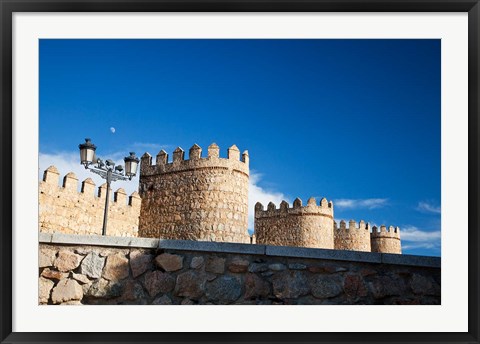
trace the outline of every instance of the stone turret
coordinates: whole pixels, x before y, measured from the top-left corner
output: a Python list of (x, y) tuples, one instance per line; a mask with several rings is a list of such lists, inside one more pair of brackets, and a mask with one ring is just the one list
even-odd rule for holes
[(248, 163), (248, 155), (245, 151), (240, 158), (240, 150), (234, 145), (227, 149), (227, 158), (220, 158), (220, 147), (213, 142), (207, 149), (207, 157), (202, 157), (202, 148), (195, 143), (189, 150), (189, 157), (185, 160), (185, 154), (183, 149), (179, 147), (174, 150), (172, 163), (168, 161), (168, 154), (162, 150), (157, 154), (155, 166), (149, 153), (145, 153), (142, 158), (140, 172), (140, 195), (142, 199), (139, 228), (140, 236), (161, 238), (227, 242), (237, 242), (250, 243), (250, 238), (247, 231), (249, 170)]
[(286, 246), (293, 246), (334, 249), (333, 218), (333, 203), (327, 201), (324, 197), (317, 206), (316, 199), (312, 197), (308, 201), (306, 206), (302, 206), (302, 202), (298, 197), (293, 203), (293, 207), (290, 207), (286, 201), (282, 201), (278, 210), (273, 202), (269, 202), (266, 211), (261, 203), (256, 203), (255, 208), (255, 229), (256, 243), (260, 244)]
[(371, 248), (372, 252), (387, 253), (401, 254), (400, 228), (391, 226), (387, 229), (385, 225), (381, 225), (379, 230), (375, 225), (372, 229), (371, 238)]

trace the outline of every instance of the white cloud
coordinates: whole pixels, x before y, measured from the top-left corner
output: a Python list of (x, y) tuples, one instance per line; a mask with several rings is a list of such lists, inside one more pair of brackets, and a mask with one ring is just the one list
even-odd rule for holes
[(436, 206), (428, 202), (419, 202), (416, 208), (416, 210), (423, 212), (439, 214), (441, 213), (441, 208), (440, 206)]
[(415, 244), (408, 244), (404, 247), (418, 245), (430, 245), (439, 246), (441, 238), (441, 231), (437, 230), (438, 231), (429, 231), (421, 230), (414, 226), (407, 226), (401, 229), (400, 234), (402, 241), (414, 243)]
[(110, 131), (113, 133), (115, 133), (116, 129), (114, 127), (110, 127)]
[(271, 190), (267, 190), (258, 185), (263, 175), (251, 171), (250, 176), (249, 194), (248, 209), (248, 228), (252, 230), (254, 229), (254, 207), (257, 202), (262, 203), (265, 207), (270, 202), (276, 203), (277, 208), (282, 200), (286, 200), (286, 196), (282, 193), (277, 191)]
[(341, 209), (360, 209), (364, 208), (369, 209), (374, 209), (383, 207), (388, 204), (388, 199), (380, 198), (372, 198), (370, 199), (338, 199), (333, 201), (335, 207)]

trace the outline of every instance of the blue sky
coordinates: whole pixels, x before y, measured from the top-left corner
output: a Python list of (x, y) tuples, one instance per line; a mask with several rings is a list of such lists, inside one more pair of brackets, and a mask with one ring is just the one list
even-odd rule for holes
[[(404, 253), (440, 256), (440, 109), (440, 40), (173, 40), (40, 40), (40, 173), (51, 164), (57, 165), (63, 175), (73, 169), (82, 181), (84, 176), (93, 178), (98, 186), (102, 181), (97, 176), (82, 170), (78, 163), (78, 145), (87, 136), (98, 146), (97, 155), (107, 158), (112, 157), (118, 161), (132, 149), (140, 156), (146, 151), (155, 156), (162, 147), (171, 154), (178, 145), (187, 151), (195, 142), (205, 150), (214, 141), (221, 147), (221, 156), (226, 156), (226, 149), (233, 144), (249, 151), (251, 176), (250, 205), (258, 200), (266, 205), (270, 200), (278, 205), (283, 198), (291, 204), (297, 196), (305, 202), (311, 196), (334, 201), (335, 218), (400, 226)], [(132, 183), (114, 184), (133, 192), (138, 185), (136, 178)]]

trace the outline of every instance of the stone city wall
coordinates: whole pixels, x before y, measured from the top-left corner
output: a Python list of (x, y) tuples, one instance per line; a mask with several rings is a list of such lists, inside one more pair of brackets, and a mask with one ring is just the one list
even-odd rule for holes
[(348, 304), (434, 304), (441, 304), (441, 287), (440, 258), (376, 253), (287, 247), (141, 238), (130, 238), (52, 234), (40, 233), (39, 256), (39, 304), (52, 305), (111, 304), (197, 305), (210, 304), (279, 305), (325, 304), (329, 305)]
[[(98, 189), (98, 198), (95, 194), (96, 186), (92, 179), (88, 178), (81, 183), (81, 192), (78, 191), (78, 180), (74, 173), (69, 173), (64, 176), (62, 186), (59, 185), (59, 172), (53, 165), (44, 171), (43, 179), (39, 184), (39, 228), (40, 232), (52, 233), (57, 232), (71, 234), (95, 234), (100, 235), (102, 231), (106, 192), (106, 184), (101, 185)], [(121, 188), (112, 194), (114, 200), (110, 199), (107, 228), (107, 235), (118, 236), (127, 236), (134, 237), (138, 235), (138, 225), (141, 200), (139, 194), (135, 192), (127, 198), (125, 191)]]
[(256, 203), (255, 208), (255, 236), (257, 244), (319, 248), (334, 249), (333, 216), (333, 205), (324, 198), (317, 204), (315, 198), (311, 197), (308, 201), (307, 206), (302, 207), (302, 201), (297, 198), (294, 202), (291, 209), (286, 201), (282, 201), (278, 210), (271, 201), (265, 211), (262, 203)]
[(248, 219), (248, 206), (249, 162), (248, 151), (244, 152), (240, 159), (240, 152), (235, 145), (229, 148), (227, 158), (220, 158), (219, 147), (215, 144), (209, 145), (207, 157), (201, 157), (202, 149), (196, 144), (189, 149), (189, 159), (185, 160), (184, 151), (178, 147), (173, 153), (173, 162), (168, 162), (168, 154), (162, 149), (156, 157), (156, 164), (152, 165), (152, 158), (147, 152), (142, 156), (140, 171), (140, 193), (142, 200), (139, 227), (139, 236), (146, 237), (210, 241), (250, 243), (250, 238), (247, 231)]
[(371, 246), (372, 252), (385, 252), (392, 253), (401, 254), (401, 249), (400, 228), (391, 226), (387, 228), (386, 226), (382, 225), (379, 231), (376, 226), (372, 227), (371, 240)]
[(341, 220), (340, 225), (339, 229), (334, 221), (334, 233), (335, 249), (348, 250), (371, 252), (371, 244), (370, 231), (369, 224), (361, 220), (357, 228), (355, 220), (350, 220), (347, 228), (345, 221)]

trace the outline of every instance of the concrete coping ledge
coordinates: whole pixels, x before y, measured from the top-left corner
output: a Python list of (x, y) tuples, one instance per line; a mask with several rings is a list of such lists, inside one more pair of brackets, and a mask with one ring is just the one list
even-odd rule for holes
[(184, 251), (199, 251), (217, 253), (227, 253), (246, 254), (314, 259), (320, 259), (372, 263), (426, 267), (441, 268), (441, 258), (437, 257), (393, 254), (339, 250), (309, 248), (235, 243), (211, 242), (184, 240), (177, 240), (131, 237), (121, 237), (90, 235), (76, 235), (57, 233), (39, 233), (39, 242), (43, 243), (60, 244), (123, 247), (148, 248), (164, 249)]

